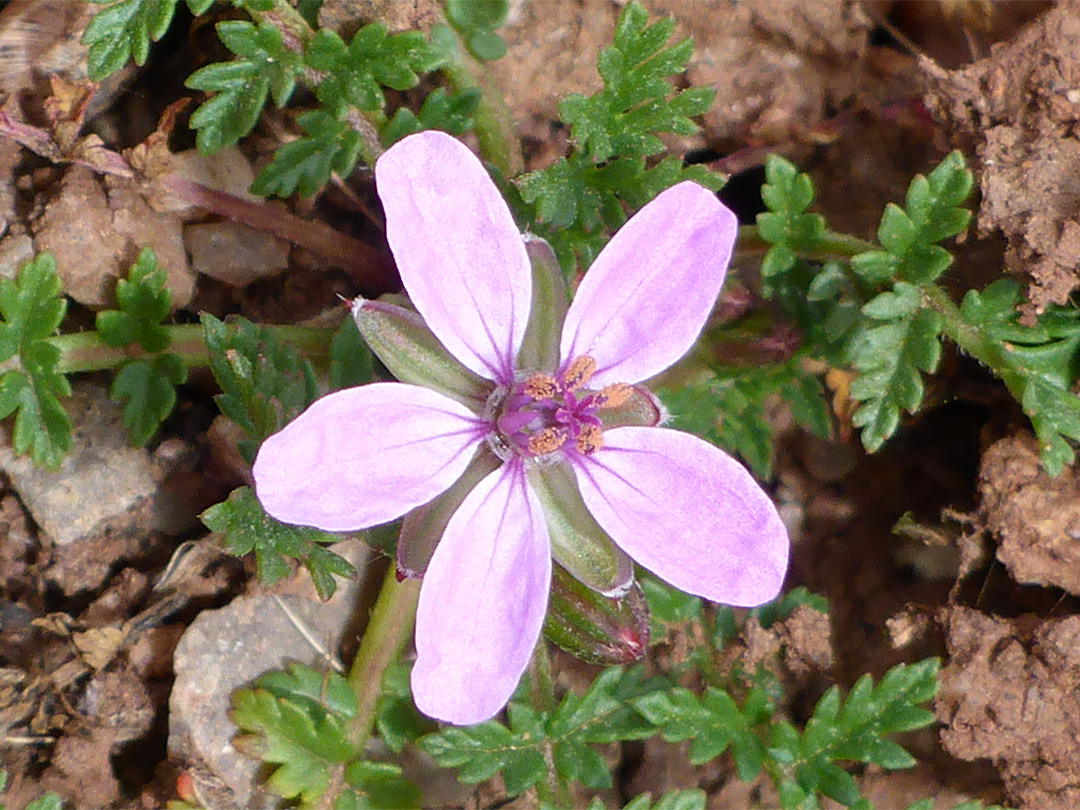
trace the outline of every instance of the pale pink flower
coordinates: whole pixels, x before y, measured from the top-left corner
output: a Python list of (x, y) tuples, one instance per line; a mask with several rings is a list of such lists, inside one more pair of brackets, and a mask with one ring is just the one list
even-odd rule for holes
[(772, 502), (738, 461), (693, 435), (665, 428), (629, 426), (603, 430), (597, 412), (627, 388), (662, 372), (688, 351), (700, 333), (719, 293), (736, 235), (736, 217), (706, 189), (686, 181), (658, 195), (619, 230), (592, 264), (565, 315), (558, 368), (518, 369), (517, 361), (530, 313), (533, 281), (525, 244), (505, 203), (483, 166), (465, 146), (441, 132), (425, 132), (403, 139), (376, 162), (377, 189), (386, 213), (387, 237), (411, 302), (449, 353), (491, 385), (487, 407), (472, 409), (440, 392), (402, 383), (377, 383), (329, 394), (263, 444), (253, 467), (257, 494), (266, 511), (281, 521), (336, 531), (360, 530), (393, 520), (439, 496), (460, 478), (479, 448), (492, 447), (504, 462), (472, 488), (450, 520), (424, 574), (417, 613), (413, 695), (419, 709), (432, 717), (459, 724), (478, 723), (498, 713), (513, 692), (542, 630), (551, 576), (551, 550), (543, 505), (529, 481), (529, 470), (540, 464), (566, 465), (590, 514), (614, 543), (644, 567), (686, 592), (731, 605), (756, 606), (777, 596), (788, 564), (788, 536)]

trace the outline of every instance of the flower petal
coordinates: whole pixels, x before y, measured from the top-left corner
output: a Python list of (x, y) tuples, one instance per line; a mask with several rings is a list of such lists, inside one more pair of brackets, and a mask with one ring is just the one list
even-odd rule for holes
[(492, 717), (503, 707), (515, 689), (539, 637), (546, 610), (551, 573), (550, 552), (542, 509), (527, 484), (521, 462), (511, 461), (479, 483), (452, 518), (423, 578), (416, 621), (417, 659), (412, 672), (413, 697), (419, 710), (435, 718), (460, 725), (479, 723)]
[(504, 384), (512, 381), (515, 359), (526, 329), (532, 294), (531, 270), (523, 239), (505, 202), (484, 167), (466, 146), (443, 132), (429, 131), (407, 137), (382, 154), (375, 166), (377, 190), (385, 210), (387, 236), (404, 285), (418, 311), (441, 342), (465, 366), (484, 377)]
[(742, 465), (714, 446), (690, 434), (662, 428), (626, 427), (604, 432), (604, 446), (594, 454), (582, 457), (577, 469), (581, 494), (596, 520), (619, 545), (639, 563), (682, 590), (728, 605), (754, 607), (777, 596), (787, 568), (789, 545), (788, 534), (772, 502)]
[(357, 530), (389, 521), (428, 501), (452, 485), (464, 471), (485, 431), (482, 421), (461, 404), (428, 389), (397, 383), (379, 383), (339, 391), (319, 399), (289, 425), (263, 442), (253, 466), (256, 494), (266, 511), (283, 522), (314, 526), (331, 531)]
[(586, 354), (598, 363), (589, 387), (598, 387), (617, 382), (636, 383), (658, 374), (685, 354), (700, 334), (722, 286), (737, 231), (736, 217), (711, 192), (693, 182), (683, 182), (661, 193), (634, 216), (613, 237), (593, 263), (577, 291), (566, 318), (561, 344), (562, 364)]

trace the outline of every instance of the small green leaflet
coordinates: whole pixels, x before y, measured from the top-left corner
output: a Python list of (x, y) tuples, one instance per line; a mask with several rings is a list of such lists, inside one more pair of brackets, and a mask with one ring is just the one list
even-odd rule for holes
[(0, 375), (0, 419), (16, 413), (13, 435), (13, 446), (17, 456), (28, 453), (35, 464), (50, 469), (57, 468), (72, 445), (72, 424), (58, 397), (70, 396), (71, 389), (65, 376), (56, 370), (61, 355), (58, 349), (46, 341), (60, 325), (66, 310), (66, 300), (60, 297), (61, 286), (51, 254), (43, 253), (21, 267), (15, 281), (5, 278), (0, 281), (0, 362), (9, 361), (17, 355), (17, 367)]
[(297, 124), (306, 134), (277, 148), (270, 163), (262, 169), (252, 185), (251, 192), (257, 195), (286, 197), (297, 191), (305, 198), (313, 195), (328, 183), (333, 173), (345, 178), (351, 173), (359, 157), (361, 145), (360, 135), (343, 121), (324, 110), (311, 110), (297, 116)]
[(208, 314), (203, 314), (202, 321), (212, 372), (222, 391), (215, 399), (222, 413), (234, 421), (248, 434), (249, 438), (238, 443), (238, 448), (247, 462), (252, 462), (261, 441), (284, 426), (314, 401), (318, 394), (317, 382), (310, 363), (297, 355), (295, 349), (277, 338), (269, 328), (238, 318), (227, 324)]
[(465, 44), (472, 56), (482, 61), (494, 61), (505, 55), (507, 45), (495, 31), (505, 22), (510, 6), (506, 0), (446, 0), (445, 7), (447, 19), (457, 32), (461, 34)]
[(407, 745), (433, 729), (433, 723), (419, 714), (413, 703), (410, 684), (411, 664), (404, 662), (398, 662), (390, 665), (385, 671), (382, 680), (382, 690), (377, 700), (375, 722), (380, 737), (391, 752), (400, 753)]
[[(25, 806), (24, 810), (61, 810), (63, 803), (60, 797), (55, 793), (50, 791), (45, 793)], [(7, 772), (0, 768), (0, 795), (5, 790), (7, 782)], [(3, 796), (0, 796), (0, 810), (6, 810), (6, 807), (2, 800)]]
[(876, 451), (898, 429), (901, 408), (913, 414), (922, 402), (923, 394), (922, 374), (935, 372), (941, 353), (939, 336), (942, 326), (941, 318), (934, 310), (923, 308), (920, 288), (899, 280), (890, 291), (881, 293), (862, 308), (862, 314), (878, 325), (862, 324), (849, 345), (849, 360), (859, 373), (851, 386), (851, 397), (861, 403), (852, 417), (853, 425), (862, 428), (861, 439), (869, 452)]
[(556, 770), (563, 778), (576, 780), (593, 789), (607, 789), (612, 783), (609, 769), (591, 745), (622, 740), (645, 739), (656, 730), (631, 704), (635, 698), (666, 686), (665, 679), (643, 679), (640, 666), (627, 670), (613, 666), (603, 671), (582, 696), (567, 695), (554, 711), (538, 713), (525, 704), (512, 700), (507, 708), (508, 726), (492, 721), (469, 727), (451, 728), (421, 738), (417, 744), (441, 766), (459, 768), (458, 779), (465, 784), (479, 783), (501, 771), (508, 795), (517, 795), (547, 776), (545, 752), (550, 750)]
[(768, 296), (772, 295), (775, 279), (795, 267), (798, 253), (813, 251), (825, 235), (825, 221), (820, 215), (806, 213), (814, 198), (814, 189), (810, 176), (800, 173), (793, 163), (777, 155), (769, 155), (765, 162), (766, 181), (761, 190), (763, 201), (769, 210), (756, 216), (759, 236), (771, 246), (761, 264), (764, 294)]
[(122, 347), (137, 343), (144, 351), (154, 353), (163, 351), (169, 345), (169, 334), (160, 322), (170, 313), (171, 295), (165, 286), (166, 275), (163, 269), (158, 268), (152, 247), (145, 247), (140, 252), (135, 262), (129, 269), (128, 279), (117, 280), (115, 296), (119, 309), (99, 312), (96, 317), (96, 327), (103, 341), (110, 346)]
[(866, 282), (877, 283), (893, 278), (917, 284), (933, 282), (953, 263), (951, 255), (936, 243), (959, 233), (965, 229), (970, 219), (970, 211), (960, 206), (970, 193), (973, 181), (972, 174), (966, 167), (962, 153), (954, 150), (927, 176), (917, 175), (910, 184), (903, 209), (891, 203), (885, 209), (877, 232), (878, 240), (885, 250), (862, 253), (852, 258), (852, 267)]
[(208, 154), (235, 143), (253, 129), (270, 94), (278, 107), (283, 107), (292, 94), (302, 62), (299, 54), (285, 46), (281, 32), (269, 23), (257, 24), (241, 20), (218, 22), (216, 30), (221, 41), (237, 57), (231, 61), (207, 65), (189, 76), (185, 83), (187, 88), (215, 93), (191, 115), (190, 126), (197, 130), (196, 145), (201, 153)]
[(475, 124), (473, 117), (482, 99), (482, 92), (477, 88), (467, 88), (448, 94), (445, 88), (436, 88), (424, 100), (417, 115), (404, 106), (397, 109), (394, 115), (380, 132), (380, 141), (385, 148), (407, 135), (424, 130), (437, 129), (457, 136), (473, 128)]
[(1054, 476), (1074, 460), (1075, 452), (1068, 440), (1080, 441), (1080, 398), (1071, 390), (1080, 370), (1080, 309), (1051, 306), (1044, 312), (1034, 326), (1021, 326), (1016, 308), (1021, 298), (1018, 285), (1012, 280), (1002, 279), (993, 283), (981, 292), (969, 291), (961, 303), (961, 313), (967, 322), (1001, 344), (1001, 355), (1006, 366), (1000, 375), (1030, 419), (1041, 446), (1043, 465)]
[(352, 107), (366, 112), (381, 110), (386, 103), (381, 86), (401, 91), (415, 87), (419, 81), (419, 74), (429, 72), (441, 66), (445, 55), (430, 46), (422, 33), (405, 32), (388, 36), (386, 27), (380, 23), (372, 23), (358, 30), (348, 45), (334, 32), (324, 29), (315, 32), (305, 51), (304, 61), (308, 67), (325, 74), (316, 89), (316, 97), (334, 117), (340, 118)]
[(677, 688), (644, 696), (634, 702), (635, 707), (652, 722), (661, 728), (661, 737), (671, 743), (690, 739), (689, 760), (696, 765), (712, 760), (731, 746), (737, 774), (744, 782), (754, 779), (766, 756), (764, 746), (754, 730), (771, 718), (774, 707), (762, 689), (751, 689), (741, 709), (724, 690), (709, 688), (700, 698), (685, 688)]
[(304, 806), (314, 806), (327, 793), (335, 768), (344, 768), (346, 787), (334, 805), (361, 808), (397, 807), (410, 808), (419, 806), (419, 790), (401, 777), (401, 768), (387, 763), (369, 763), (358, 758), (363, 754), (346, 739), (347, 722), (355, 716), (357, 709), (355, 695), (345, 679), (335, 672), (321, 673), (304, 665), (292, 664), (287, 670), (267, 673), (259, 678), (252, 689), (241, 689), (233, 694), (231, 717), (242, 733), (232, 741), (238, 750), (275, 767), (269, 776), (268, 785), (277, 795), (290, 799), (299, 797)]
[(239, 556), (255, 551), (258, 576), (262, 584), (271, 585), (292, 572), (288, 559), (297, 559), (308, 569), (320, 599), (327, 600), (333, 595), (337, 587), (335, 576), (354, 578), (357, 571), (348, 561), (322, 546), (341, 540), (338, 536), (314, 529), (283, 524), (266, 514), (250, 487), (242, 487), (233, 491), (226, 501), (212, 506), (199, 516), (209, 530), (223, 534), (225, 548), (229, 553)]
[(176, 400), (176, 386), (186, 382), (188, 374), (187, 368), (181, 358), (174, 354), (166, 353), (150, 359), (135, 359), (125, 362), (118, 371), (110, 388), (110, 398), (124, 402), (122, 421), (128, 429), (133, 443), (140, 446), (147, 442), (173, 410)]
[(187, 367), (178, 355), (163, 352), (170, 343), (169, 332), (160, 322), (170, 313), (171, 295), (165, 287), (166, 275), (157, 265), (152, 248), (143, 249), (129, 271), (128, 278), (117, 281), (116, 298), (119, 309), (99, 312), (96, 317), (96, 325), (103, 342), (111, 346), (122, 347), (137, 344), (144, 352), (159, 353), (152, 357), (128, 360), (119, 368), (110, 390), (111, 399), (125, 402), (121, 420), (128, 429), (134, 444), (142, 445), (146, 443), (172, 411), (176, 400), (175, 387), (187, 380)]
[[(82, 44), (88, 45), (87, 68), (91, 81), (99, 82), (121, 68), (131, 59), (138, 65), (144, 65), (148, 56), (150, 43), (159, 40), (167, 30), (173, 18), (178, 0), (91, 0), (97, 4), (112, 3), (91, 18), (82, 36)], [(214, 0), (187, 0), (187, 5), (193, 15), (203, 14)]]

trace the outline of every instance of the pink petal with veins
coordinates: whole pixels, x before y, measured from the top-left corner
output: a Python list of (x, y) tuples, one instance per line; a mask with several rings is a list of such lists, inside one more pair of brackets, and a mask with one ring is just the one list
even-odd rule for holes
[(503, 383), (513, 380), (513, 364), (525, 333), (532, 295), (532, 277), (523, 239), (501, 194), (478, 159), (461, 142), (441, 132), (427, 131), (403, 139), (384, 153), (375, 164), (377, 191), (385, 209), (387, 237), (404, 285), (415, 307), (444, 346), (467, 367), (488, 379)]
[(662, 428), (623, 427), (604, 432), (604, 446), (592, 455), (582, 456), (576, 466), (581, 496), (600, 526), (636, 561), (679, 589), (724, 604), (751, 607), (771, 600), (779, 593), (787, 567), (789, 548), (787, 532), (772, 502), (742, 465), (716, 447), (690, 434)]
[(499, 713), (514, 691), (534, 649), (544, 621), (551, 574), (549, 542), (542, 508), (526, 482), (522, 462), (510, 461), (481, 481), (453, 515), (424, 575), (416, 619), (417, 658), (412, 673), (413, 696), (419, 710), (437, 719), (461, 725), (479, 723)]
[(256, 495), (267, 512), (280, 521), (335, 531), (357, 530), (387, 522), (428, 501), (444, 491), (463, 473), (487, 427), (463, 405), (429, 389), (397, 383), (378, 383), (335, 392), (318, 400), (283, 430), (263, 441), (253, 467)]
[(619, 382), (638, 383), (663, 371), (689, 351), (704, 326), (722, 286), (737, 231), (736, 217), (711, 192), (693, 182), (683, 182), (661, 193), (635, 215), (609, 241), (586, 274), (567, 313), (561, 341), (562, 364), (584, 355), (592, 356), (598, 365), (589, 383), (591, 388)]

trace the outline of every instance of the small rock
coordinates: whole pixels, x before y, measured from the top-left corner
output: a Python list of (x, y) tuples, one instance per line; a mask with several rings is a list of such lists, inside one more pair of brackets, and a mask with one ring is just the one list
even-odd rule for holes
[(13, 231), (0, 241), (0, 277), (15, 278), (20, 267), (35, 256), (33, 242), (29, 236), (24, 233)]
[(55, 560), (47, 575), (68, 594), (98, 588), (113, 565), (136, 554), (150, 538), (144, 528), (161, 475), (145, 449), (130, 446), (121, 418), (121, 406), (108, 398), (107, 389), (96, 382), (80, 381), (74, 384), (72, 397), (64, 403), (73, 423), (74, 446), (57, 471), (47, 471), (35, 466), (28, 456), (15, 456), (7, 431), (0, 433), (0, 465), (45, 537), (55, 545)]
[(166, 271), (166, 285), (171, 294), (173, 307), (187, 306), (194, 294), (195, 275), (188, 265), (181, 234), (181, 221), (173, 215), (154, 211), (131, 182), (116, 178), (108, 179), (108, 193), (90, 169), (74, 166), (67, 172), (61, 182), (58, 195), (48, 203), (43, 214), (34, 225), (34, 244), (37, 252), (48, 251), (53, 254), (65, 293), (84, 305), (95, 307), (112, 306), (116, 278), (124, 276), (142, 248), (153, 247), (159, 266)]
[(280, 273), (288, 267), (289, 243), (243, 224), (228, 219), (220, 222), (190, 225), (184, 228), (184, 237), (191, 255), (193, 268), (198, 272), (233, 286), (242, 287), (260, 279)]
[[(238, 598), (222, 609), (201, 612), (181, 638), (174, 657), (175, 680), (170, 699), (168, 748), (171, 759), (184, 763), (201, 790), (215, 793), (213, 806), (257, 807), (267, 804), (257, 779), (259, 763), (240, 754), (230, 743), (238, 730), (228, 717), (232, 692), (270, 670), (281, 669), (287, 662), (300, 662), (323, 670), (328, 666), (322, 653), (313, 646), (309, 637), (334, 655), (354, 615), (357, 593), (369, 551), (361, 541), (345, 541), (332, 547), (361, 571), (357, 581), (341, 582), (335, 595), (326, 603), (294, 593), (282, 595), (264, 593)], [(299, 622), (306, 628), (308, 637), (297, 628)], [(307, 571), (299, 571), (298, 578), (307, 578)]]
[[(219, 149), (211, 155), (203, 155), (193, 149), (171, 155), (171, 175), (239, 198), (261, 203), (265, 201), (248, 191), (256, 177), (249, 161), (236, 146)], [(172, 211), (184, 216), (199, 209), (186, 200), (166, 191), (160, 187), (152, 201), (155, 208), (161, 211)]]

